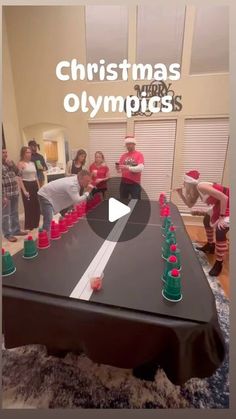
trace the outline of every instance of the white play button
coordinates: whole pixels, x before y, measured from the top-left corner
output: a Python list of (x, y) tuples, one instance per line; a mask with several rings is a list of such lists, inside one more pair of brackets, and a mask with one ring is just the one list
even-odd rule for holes
[(110, 222), (113, 222), (128, 214), (131, 210), (129, 206), (125, 205), (119, 201), (114, 198), (109, 198), (108, 217)]

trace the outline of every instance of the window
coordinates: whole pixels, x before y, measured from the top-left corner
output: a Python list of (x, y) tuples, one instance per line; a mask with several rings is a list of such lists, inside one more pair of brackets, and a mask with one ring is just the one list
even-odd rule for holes
[(148, 64), (162, 63), (168, 66), (173, 63), (177, 63), (181, 64), (183, 37), (185, 13), (185, 6), (174, 4), (169, 5), (159, 4), (161, 2), (156, 2), (156, 4), (146, 4), (138, 7), (137, 38), (137, 54), (136, 61), (137, 63)]
[(86, 41), (87, 63), (95, 63), (99, 64), (101, 58), (105, 60), (105, 65), (109, 63), (119, 63), (128, 58), (128, 11), (127, 7), (118, 5), (110, 6), (103, 5), (99, 6), (90, 5), (86, 7)]
[(193, 41), (190, 73), (193, 74), (206, 73), (229, 72), (229, 9), (227, 5), (216, 5), (214, 6), (202, 6), (197, 8), (195, 24)]

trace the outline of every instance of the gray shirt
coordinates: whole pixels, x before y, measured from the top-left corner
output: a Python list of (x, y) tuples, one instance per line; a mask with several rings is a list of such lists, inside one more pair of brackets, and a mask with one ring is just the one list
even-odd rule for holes
[(71, 177), (67, 177), (55, 180), (48, 183), (41, 187), (38, 192), (39, 195), (47, 199), (51, 204), (53, 208), (55, 214), (68, 207), (72, 205), (86, 200), (89, 194), (90, 193), (86, 192), (82, 195), (80, 195), (80, 187), (77, 176), (73, 176)]

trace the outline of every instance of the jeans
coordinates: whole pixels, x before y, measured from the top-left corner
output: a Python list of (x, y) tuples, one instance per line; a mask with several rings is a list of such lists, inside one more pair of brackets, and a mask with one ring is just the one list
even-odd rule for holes
[(18, 233), (22, 230), (20, 230), (19, 218), (18, 209), (19, 195), (15, 196), (13, 196), (9, 198), (6, 207), (2, 208), (2, 229), (4, 237), (8, 237)]
[(129, 183), (121, 182), (120, 187), (120, 197), (121, 201), (125, 201), (129, 199), (129, 196), (131, 196), (131, 199), (136, 199), (140, 200), (141, 198), (141, 188), (140, 184), (134, 183)]
[(43, 216), (43, 229), (44, 229), (48, 232), (50, 232), (51, 220), (52, 222), (54, 212), (53, 209), (53, 207), (49, 201), (45, 198), (39, 195), (38, 196), (39, 201), (41, 212), (41, 213)]

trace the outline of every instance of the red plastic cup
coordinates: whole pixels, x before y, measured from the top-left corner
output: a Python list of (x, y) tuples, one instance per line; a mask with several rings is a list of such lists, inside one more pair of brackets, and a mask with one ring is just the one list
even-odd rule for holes
[(78, 219), (82, 217), (83, 213), (82, 206), (79, 204), (77, 204), (76, 207), (77, 217)]
[(61, 238), (61, 234), (60, 232), (59, 225), (54, 221), (53, 220), (51, 224), (51, 228), (50, 235), (52, 240), (57, 240)]
[(74, 223), (74, 224), (78, 222), (78, 217), (77, 212), (78, 211), (75, 210), (71, 211), (72, 222)]
[(69, 212), (65, 214), (65, 218), (67, 226), (67, 227), (71, 228), (69, 227), (72, 227), (73, 223), (72, 218), (70, 213)]
[(59, 229), (60, 233), (64, 234), (64, 233), (68, 232), (68, 229), (67, 224), (65, 218), (60, 218), (59, 221)]
[(50, 244), (47, 232), (46, 230), (39, 229), (38, 234), (38, 240), (37, 247), (40, 249), (45, 249), (50, 247)]

